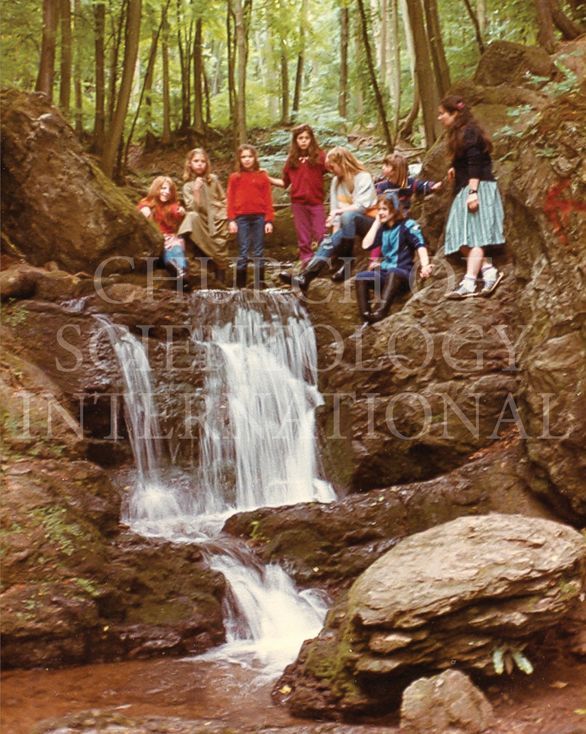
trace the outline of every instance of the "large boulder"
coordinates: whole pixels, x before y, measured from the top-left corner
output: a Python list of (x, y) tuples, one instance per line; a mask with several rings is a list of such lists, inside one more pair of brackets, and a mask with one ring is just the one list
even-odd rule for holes
[(34, 265), (42, 265), (51, 260), (70, 272), (94, 270), (102, 263), (108, 272), (133, 270), (143, 258), (158, 256), (161, 246), (161, 237), (83, 150), (73, 131), (56, 107), (51, 106), (44, 95), (7, 89), (0, 92), (0, 108), (2, 120), (2, 217), (4, 233), (16, 250)]
[(462, 516), (499, 512), (555, 519), (554, 515), (535, 497), (529, 488), (530, 474), (522, 445), (517, 441), (510, 446), (485, 452), (465, 465), (437, 478), (351, 495), (330, 504), (313, 503), (277, 508), (263, 508), (233, 515), (225, 524), (224, 531), (248, 541), (255, 552), (265, 563), (277, 562), (284, 565), (300, 585), (325, 587), (332, 592), (347, 588), (372, 562), (385, 553), (402, 538)]
[(492, 676), (512, 660), (528, 673), (530, 664), (522, 651), (537, 632), (556, 625), (577, 603), (583, 584), (585, 549), (583, 537), (571, 528), (548, 520), (496, 514), (461, 518), (404, 539), (369, 567), (351, 587), (346, 604), (333, 611), (319, 637), (304, 644), (297, 662), (288, 668), (275, 690), (287, 691), (285, 698), (294, 713), (308, 716), (356, 713), (389, 706), (391, 691), (426, 670), (445, 670), (453, 666)]
[(481, 734), (490, 729), (494, 722), (493, 708), (482, 692), (474, 686), (469, 677), (457, 670), (449, 670), (436, 676), (419, 679), (406, 688), (403, 694), (401, 708), (401, 734)]

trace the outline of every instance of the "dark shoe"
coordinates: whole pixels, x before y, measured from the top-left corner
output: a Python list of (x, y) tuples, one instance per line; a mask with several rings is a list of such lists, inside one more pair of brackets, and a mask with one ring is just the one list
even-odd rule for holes
[(358, 308), (362, 321), (366, 323), (370, 323), (372, 318), (369, 299), (370, 283), (368, 280), (355, 280), (356, 297), (358, 305)]
[(311, 282), (319, 275), (326, 265), (326, 261), (319, 259), (320, 260), (314, 258), (309, 263), (305, 270), (297, 276), (293, 277), (290, 284), (304, 293), (306, 292)]
[(475, 297), (479, 294), (476, 289), (476, 280), (471, 277), (469, 278), (465, 277), (461, 282), (457, 288), (445, 297), (449, 300), (462, 300), (468, 298)]
[(347, 267), (345, 262), (341, 267), (336, 270), (331, 276), (331, 280), (334, 282), (343, 282), (350, 277), (351, 273), (351, 267)]
[(387, 316), (393, 301), (395, 297), (403, 287), (405, 282), (401, 277), (392, 272), (387, 276), (383, 286), (380, 303), (378, 305), (372, 316), (372, 322), (377, 322), (383, 319)]
[(236, 269), (236, 287), (240, 289), (246, 287), (247, 275), (247, 269)]

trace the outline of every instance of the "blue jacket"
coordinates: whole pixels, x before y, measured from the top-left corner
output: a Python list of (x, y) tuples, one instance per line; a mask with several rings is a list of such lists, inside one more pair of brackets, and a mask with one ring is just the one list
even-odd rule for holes
[(426, 246), (421, 229), (418, 223), (412, 219), (406, 219), (390, 227), (384, 226), (380, 228), (373, 244), (373, 248), (381, 247), (381, 269), (384, 273), (395, 272), (408, 279), (414, 264), (414, 255), (416, 250)]

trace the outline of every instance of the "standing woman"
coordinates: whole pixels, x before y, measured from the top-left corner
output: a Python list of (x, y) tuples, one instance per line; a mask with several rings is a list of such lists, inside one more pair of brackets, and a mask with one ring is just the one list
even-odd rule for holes
[(229, 262), (228, 255), (228, 224), (226, 210), (226, 196), (217, 176), (211, 172), (210, 160), (205, 150), (197, 147), (188, 153), (185, 162), (183, 177), (185, 183), (182, 190), (182, 196), (187, 212), (178, 232), (183, 237), (188, 236), (198, 250), (212, 259), (216, 269), (216, 277), (223, 282)]
[[(493, 266), (489, 255), (492, 248), (505, 243), (503, 224), (504, 217), (502, 202), (492, 170), (492, 143), (488, 135), (474, 118), (469, 108), (460, 96), (450, 95), (441, 100), (438, 118), (447, 131), (448, 148), (452, 158), (452, 167), (448, 173), (454, 184), (455, 197), (448, 216), (445, 239), (445, 255), (460, 251), (466, 256), (466, 273), (458, 288), (447, 296), (451, 299), (458, 300), (478, 295), (490, 295), (504, 276)], [(482, 282), (481, 291), (476, 291), (479, 278)]]

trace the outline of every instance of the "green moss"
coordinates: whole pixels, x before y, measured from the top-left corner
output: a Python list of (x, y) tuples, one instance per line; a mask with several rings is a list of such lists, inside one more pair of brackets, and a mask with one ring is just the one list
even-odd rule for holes
[(20, 302), (15, 299), (8, 299), (8, 306), (2, 308), (2, 322), (10, 327), (10, 328), (15, 329), (23, 325), (27, 320), (29, 313), (27, 309)]
[(96, 586), (94, 582), (86, 578), (74, 577), (72, 580), (79, 588), (89, 596), (96, 599), (100, 594), (99, 588)]
[(67, 556), (72, 556), (76, 549), (76, 542), (87, 540), (87, 536), (83, 529), (79, 525), (66, 520), (67, 510), (61, 507), (45, 507), (36, 509), (31, 512), (31, 516), (43, 527), (48, 538), (57, 545), (61, 553)]

